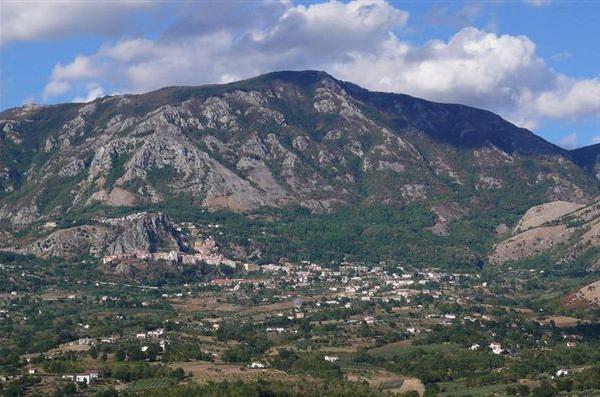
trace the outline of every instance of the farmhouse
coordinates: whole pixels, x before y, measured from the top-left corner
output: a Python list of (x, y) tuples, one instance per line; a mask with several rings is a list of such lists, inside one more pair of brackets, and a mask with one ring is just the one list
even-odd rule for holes
[(97, 379), (99, 379), (99, 372), (96, 370), (88, 370), (88, 371), (78, 374), (75, 375), (75, 381), (77, 382), (84, 383), (88, 385), (93, 381)]

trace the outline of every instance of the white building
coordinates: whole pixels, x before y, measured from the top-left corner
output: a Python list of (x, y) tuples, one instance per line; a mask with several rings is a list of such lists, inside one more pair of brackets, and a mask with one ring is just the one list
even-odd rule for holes
[(164, 328), (158, 328), (154, 330), (152, 330), (147, 332), (147, 336), (152, 338), (153, 337), (159, 337), (163, 335), (164, 333)]
[(77, 382), (84, 383), (89, 385), (93, 380), (99, 379), (99, 375), (98, 371), (92, 370), (83, 373), (77, 374), (75, 376), (75, 381)]
[(556, 372), (556, 376), (559, 377), (565, 376), (569, 374), (569, 371), (565, 369), (560, 369)]
[(489, 346), (493, 353), (496, 354), (501, 354), (503, 351), (503, 349), (499, 343), (494, 342), (489, 345)]

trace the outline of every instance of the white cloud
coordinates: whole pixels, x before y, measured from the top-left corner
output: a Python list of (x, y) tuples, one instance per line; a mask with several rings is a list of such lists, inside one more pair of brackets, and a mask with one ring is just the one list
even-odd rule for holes
[(88, 56), (78, 56), (70, 63), (56, 66), (52, 73), (51, 82), (79, 82), (87, 80), (106, 80), (128, 91), (141, 91), (173, 84), (195, 84), (243, 78), (264, 72), (279, 69), (328, 68), (327, 60), (342, 60), (354, 52), (368, 52), (377, 43), (387, 40), (391, 30), (403, 27), (409, 15), (385, 2), (373, 0), (344, 3), (335, 1), (307, 6), (295, 6), (285, 3), (286, 7), (280, 7), (278, 18), (270, 18), (271, 25), (263, 26), (264, 19), (256, 18), (254, 14), (247, 15), (243, 31), (238, 30), (236, 25), (181, 38), (168, 34), (161, 39), (154, 40), (138, 38), (121, 40), (115, 44), (102, 46), (96, 53)]
[(103, 82), (104, 87), (115, 87), (124, 92), (141, 92), (169, 85), (193, 85), (210, 82), (226, 82), (276, 70), (322, 69), (371, 89), (405, 93), (437, 101), (462, 103), (492, 110), (522, 126), (533, 129), (541, 118), (572, 118), (600, 114), (600, 82), (596, 79), (575, 79), (555, 73), (536, 53), (536, 46), (528, 37), (490, 33), (471, 27), (463, 28), (446, 41), (433, 40), (419, 46), (412, 45), (398, 36), (407, 23), (408, 14), (385, 1), (358, 0), (345, 3), (334, 1), (303, 6), (283, 0), (257, 3), (209, 3), (187, 3), (184, 18), (157, 38), (130, 38), (104, 45), (91, 55), (78, 56), (70, 63), (56, 65), (45, 91), (48, 96), (64, 94), (58, 87), (81, 87), (90, 82)]
[(577, 135), (576, 133), (572, 133), (568, 135), (567, 135), (560, 140), (559, 145), (566, 149), (573, 149), (577, 147)]
[(84, 97), (78, 96), (73, 99), (72, 102), (89, 102), (94, 100), (95, 99), (104, 95), (104, 90), (99, 84), (95, 83), (89, 83), (86, 87), (88, 91), (86, 96)]
[(600, 136), (596, 135), (598, 136), (593, 136), (592, 138), (592, 142), (593, 144), (597, 144), (600, 143)]
[(536, 87), (543, 84), (541, 79), (550, 76), (542, 61), (535, 56), (535, 44), (525, 37), (505, 35), (501, 36), (483, 32), (474, 28), (464, 28), (446, 42), (437, 40), (431, 41), (420, 47), (411, 47), (395, 38), (391, 38), (386, 49), (377, 53), (356, 54), (350, 61), (341, 62), (334, 65), (336, 72), (346, 78), (353, 78), (364, 85), (381, 90), (402, 92), (439, 101), (467, 103), (485, 107), (509, 107), (519, 95), (522, 84)]
[(81, 34), (88, 34), (93, 33), (107, 35), (123, 34), (128, 29), (127, 16), (136, 11), (147, 9), (153, 5), (153, 0), (137, 1), (132, 0), (110, 1), (79, 1), (59, 0), (29, 1), (8, 0), (0, 2), (0, 43), (4, 44), (12, 42), (42, 39), (51, 39)]
[(559, 86), (553, 90), (542, 92), (536, 99), (535, 105), (540, 114), (545, 116), (557, 118), (572, 117), (587, 115), (593, 115), (600, 116), (600, 79), (590, 79), (577, 81), (563, 77), (559, 79)]
[(66, 81), (57, 79), (58, 80), (51, 80), (45, 87), (42, 96), (46, 99), (55, 96), (63, 94), (71, 89), (71, 84)]

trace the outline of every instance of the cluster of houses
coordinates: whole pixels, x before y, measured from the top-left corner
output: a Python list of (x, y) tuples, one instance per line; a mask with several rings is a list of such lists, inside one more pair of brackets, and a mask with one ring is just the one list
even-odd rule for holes
[(164, 328), (156, 328), (158, 329), (147, 331), (148, 332), (137, 333), (136, 336), (137, 339), (156, 338), (163, 336), (165, 332)]
[(95, 381), (101, 378), (99, 370), (88, 370), (83, 372), (72, 375), (63, 375), (62, 378), (72, 380), (79, 383), (83, 383), (89, 385)]
[(205, 264), (217, 266), (228, 266), (236, 270), (237, 263), (234, 261), (225, 257), (219, 253), (185, 253), (177, 251), (156, 252), (152, 253), (141, 251), (132, 252), (109, 255), (102, 258), (102, 263), (105, 264), (117, 263), (129, 259), (133, 259), (156, 262), (159, 261), (164, 261), (176, 264), (192, 265), (201, 264)]
[[(409, 273), (400, 268), (398, 272), (391, 272), (381, 267), (369, 267), (358, 264), (345, 263), (336, 268), (330, 268), (307, 262), (302, 263), (284, 263), (263, 265), (258, 269), (261, 274), (253, 278), (236, 277), (215, 279), (199, 284), (207, 286), (221, 286), (225, 292), (239, 293), (243, 284), (249, 284), (272, 290), (286, 292), (273, 294), (268, 301), (272, 303), (292, 300), (296, 302), (293, 307), (284, 310), (274, 315), (292, 320), (303, 318), (310, 312), (328, 307), (352, 308), (359, 301), (370, 301), (397, 304), (397, 309), (409, 304), (418, 294), (428, 294), (434, 299), (446, 298), (460, 303), (460, 294), (456, 292), (459, 280), (463, 278), (477, 278), (477, 275), (423, 270)], [(458, 313), (442, 313), (429, 313), (423, 317), (429, 324), (450, 325), (457, 321), (477, 321), (486, 320), (485, 315), (466, 316)], [(372, 315), (352, 316), (342, 321), (349, 323), (359, 323), (374, 324), (379, 321), (377, 314)], [(325, 296), (318, 299), (303, 300), (298, 293), (303, 290), (314, 290), (319, 289), (327, 291)], [(427, 327), (410, 325), (406, 329), (406, 334), (415, 335), (429, 331)], [(284, 326), (268, 326), (263, 329), (268, 333), (279, 334), (290, 331)], [(219, 329), (219, 320), (205, 321), (205, 328), (213, 331)], [(429, 282), (437, 282), (443, 284), (442, 288), (429, 287)], [(417, 303), (414, 308), (424, 307)]]
[(251, 263), (239, 263), (224, 256), (219, 250), (215, 240), (211, 238), (197, 240), (193, 245), (194, 253), (188, 253), (177, 251), (154, 252), (138, 251), (116, 254), (104, 256), (101, 260), (103, 264), (111, 264), (133, 259), (153, 262), (164, 261), (174, 264), (193, 265), (204, 264), (214, 266), (225, 266), (230, 267), (234, 271), (238, 270), (248, 272), (254, 272), (258, 270), (258, 265)]
[[(390, 272), (379, 266), (374, 267), (345, 263), (341, 265), (336, 269), (325, 268), (317, 264), (307, 263), (297, 264), (285, 263), (264, 265), (259, 268), (263, 273), (276, 275), (277, 283), (285, 282), (292, 285), (296, 288), (310, 288), (316, 284), (323, 285), (330, 285), (329, 290), (339, 298), (359, 299), (363, 301), (380, 300), (384, 302), (401, 301), (410, 304), (412, 297), (421, 293), (427, 293), (435, 299), (443, 298), (444, 288), (426, 288), (429, 283), (443, 283), (448, 290), (456, 286), (461, 278), (469, 278), (478, 277), (471, 274), (449, 273), (430, 270), (423, 270), (409, 273), (400, 268), (398, 272)], [(455, 299), (460, 303), (460, 297), (449, 297), (450, 300)], [(340, 302), (328, 302), (324, 304), (336, 304)], [(446, 318), (446, 320), (453, 320), (453, 318)]]

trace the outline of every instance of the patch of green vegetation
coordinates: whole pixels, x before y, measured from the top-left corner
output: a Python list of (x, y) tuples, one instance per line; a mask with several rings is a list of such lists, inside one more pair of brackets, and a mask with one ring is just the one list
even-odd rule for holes
[(170, 184), (177, 176), (178, 174), (177, 170), (171, 165), (165, 165), (161, 167), (153, 167), (147, 171), (147, 180), (160, 192), (164, 194), (172, 195)]
[(115, 181), (125, 173), (125, 163), (130, 159), (130, 155), (126, 153), (117, 154), (113, 153), (111, 155), (112, 166), (105, 178), (105, 185), (108, 190), (114, 185)]
[(65, 207), (71, 204), (71, 192), (82, 179), (82, 176), (64, 177), (52, 176), (47, 179), (43, 189), (42, 189), (37, 197), (36, 203), (41, 213), (46, 214), (58, 206), (62, 206)]
[(174, 379), (170, 378), (160, 377), (162, 378), (153, 378), (141, 379), (130, 384), (127, 388), (127, 392), (133, 393), (142, 392), (159, 389), (164, 389), (173, 387), (176, 383)]

